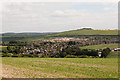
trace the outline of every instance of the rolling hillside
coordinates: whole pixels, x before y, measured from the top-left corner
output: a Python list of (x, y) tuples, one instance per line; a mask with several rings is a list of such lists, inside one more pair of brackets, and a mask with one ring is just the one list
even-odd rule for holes
[[(80, 49), (104, 49), (108, 47), (109, 48), (118, 48), (118, 44), (102, 44), (98, 45), (92, 45), (88, 46), (80, 47)], [(114, 51), (116, 52), (110, 52), (110, 54), (106, 57), (109, 58), (118, 58), (118, 52)]]
[(92, 30), (82, 29), (77, 29), (79, 30), (74, 30), (68, 31), (57, 33), (6, 33), (2, 34), (2, 40), (5, 41), (17, 40), (32, 41), (44, 39), (49, 39), (59, 37), (72, 37), (87, 36), (102, 36), (100, 35), (105, 36), (109, 36), (107, 35), (112, 36), (118, 35), (118, 30), (96, 30), (90, 29)]
[(44, 35), (54, 34), (56, 33), (5, 33), (0, 36), (1, 38), (2, 36), (2, 40), (5, 41), (17, 40), (21, 40), (28, 41), (37, 40), (46, 38), (46, 36)]
[(93, 45), (80, 47), (82, 49), (99, 49), (112, 48), (118, 48), (118, 44), (101, 44), (97, 45)]
[(80, 29), (79, 30), (75, 30), (67, 31), (59, 33), (52, 35), (53, 36), (73, 36), (86, 35), (118, 35), (118, 30), (95, 30), (91, 29), (93, 30)]

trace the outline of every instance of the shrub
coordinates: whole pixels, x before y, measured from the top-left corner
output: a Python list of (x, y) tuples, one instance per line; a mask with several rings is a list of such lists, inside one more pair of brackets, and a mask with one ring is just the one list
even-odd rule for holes
[(78, 58), (88, 58), (88, 56), (86, 55), (80, 55), (82, 56), (78, 56)]
[(18, 57), (18, 55), (13, 55), (10, 57)]
[(24, 54), (23, 57), (33, 57), (33, 55), (29, 54)]
[(34, 54), (33, 57), (38, 57), (38, 54)]
[(94, 58), (94, 56), (87, 56), (90, 58)]
[(42, 54), (41, 58), (45, 58), (45, 56), (46, 55)]
[(107, 55), (112, 51), (108, 48), (104, 49), (103, 49), (102, 53), (102, 57), (105, 57), (106, 59)]
[(65, 56), (65, 58), (77, 58), (77, 56), (72, 55), (69, 55)]
[(8, 57), (10, 56), (6, 53), (2, 53), (2, 57)]

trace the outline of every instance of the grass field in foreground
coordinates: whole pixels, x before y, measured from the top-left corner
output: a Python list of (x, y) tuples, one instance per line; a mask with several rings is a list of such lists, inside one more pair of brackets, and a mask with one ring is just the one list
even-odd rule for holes
[(93, 45), (80, 47), (82, 49), (98, 49), (111, 48), (118, 48), (118, 44), (101, 44), (97, 45)]
[(118, 76), (118, 62), (117, 58), (4, 58), (6, 57), (2, 58), (3, 75), (1, 76), (4, 78), (117, 78)]

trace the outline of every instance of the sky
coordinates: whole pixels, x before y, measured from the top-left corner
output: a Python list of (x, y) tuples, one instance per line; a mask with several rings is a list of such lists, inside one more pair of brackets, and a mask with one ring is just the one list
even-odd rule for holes
[(17, 2), (13, 1), (15, 2), (4, 2), (2, 6), (2, 9), (0, 9), (0, 13), (2, 13), (2, 21), (0, 18), (0, 20), (2, 23), (2, 33), (7, 32), (18, 32), (16, 33), (23, 32), (60, 32), (65, 31), (78, 29), (85, 28), (102, 29), (118, 29), (118, 3), (114, 1), (115, 2), (94, 2), (96, 1), (90, 2), (89, 1), (83, 2), (43, 2)]

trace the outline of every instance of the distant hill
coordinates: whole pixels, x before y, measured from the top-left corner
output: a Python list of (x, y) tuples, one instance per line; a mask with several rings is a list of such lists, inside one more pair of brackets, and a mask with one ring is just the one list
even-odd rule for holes
[(2, 36), (5, 36), (14, 37), (12, 36), (17, 37), (33, 37), (42, 35), (55, 34), (53, 33), (29, 33), (25, 32), (27, 33), (3, 33)]
[(37, 40), (43, 38), (43, 40), (46, 36), (44, 35), (56, 34), (54, 33), (2, 33), (4, 34), (0, 35), (1, 38), (2, 36), (2, 41), (7, 41), (16, 40), (20, 40), (29, 41), (37, 39)]
[(118, 44), (101, 44), (97, 45), (92, 45), (80, 47), (82, 49), (99, 49), (112, 48), (118, 48)]
[[(89, 28), (84, 28), (82, 29), (74, 30), (62, 32), (56, 33), (6, 33), (2, 34), (2, 40), (5, 41), (17, 40), (32, 41), (44, 39), (49, 39), (59, 37), (72, 37), (87, 36), (98, 36), (103, 35), (107, 36), (108, 34), (109, 36), (113, 35), (111, 36), (118, 35), (118, 30), (96, 30)], [(1, 34), (0, 36), (1, 38)]]
[(118, 30), (100, 30), (86, 29), (77, 29), (79, 30), (75, 30), (67, 31), (63, 32), (51, 35), (52, 36), (72, 36), (85, 35), (118, 35)]

